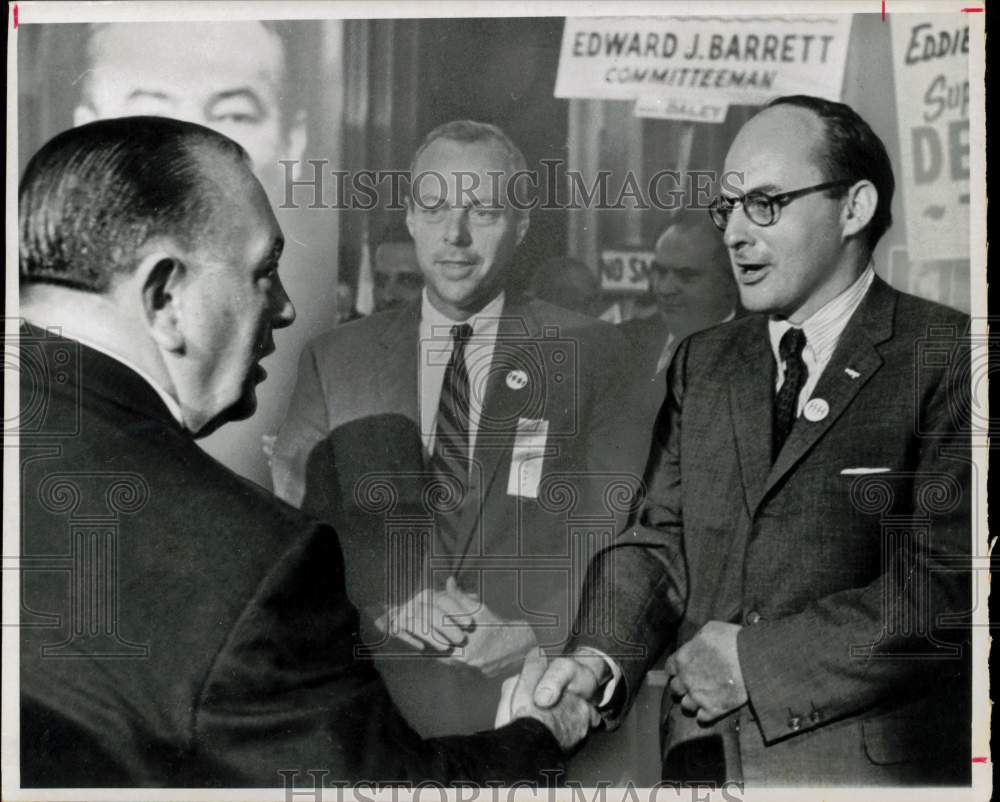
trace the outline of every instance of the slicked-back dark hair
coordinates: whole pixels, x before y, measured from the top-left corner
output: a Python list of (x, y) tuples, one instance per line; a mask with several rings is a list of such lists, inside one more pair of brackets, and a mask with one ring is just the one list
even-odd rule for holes
[(784, 105), (806, 109), (816, 114), (823, 122), (825, 133), (825, 151), (819, 156), (826, 180), (871, 181), (878, 193), (878, 203), (874, 214), (868, 225), (866, 244), (871, 252), (892, 223), (891, 203), (895, 187), (894, 172), (884, 144), (865, 120), (846, 104), (807, 95), (790, 95), (776, 98), (768, 103), (766, 109)]
[(223, 135), (199, 125), (161, 117), (126, 117), (93, 122), (61, 133), (44, 145), (30, 160), (19, 186), (19, 264), (21, 282), (51, 283), (98, 293), (107, 291), (116, 275), (128, 274), (135, 268), (137, 251), (155, 235), (171, 236), (187, 247), (212, 226), (213, 213), (227, 191), (217, 183), (215, 165), (228, 159), (232, 164), (249, 167), (249, 159), (242, 147)]

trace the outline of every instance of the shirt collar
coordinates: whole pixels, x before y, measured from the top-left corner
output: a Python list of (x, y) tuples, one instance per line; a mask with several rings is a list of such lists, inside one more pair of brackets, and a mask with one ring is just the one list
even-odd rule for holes
[[(851, 317), (863, 299), (874, 280), (875, 274), (873, 265), (869, 263), (867, 267), (851, 286), (826, 304), (800, 326), (806, 336), (806, 348), (812, 351), (813, 358), (817, 364), (824, 364), (832, 354), (843, 331)], [(781, 339), (785, 332), (794, 326), (788, 320), (771, 318), (768, 322), (769, 337), (775, 361), (780, 363), (779, 348)]]
[[(450, 336), (450, 330), (458, 321), (453, 320), (442, 313), (430, 302), (426, 288), (422, 293), (421, 324), (422, 336), (431, 338), (440, 339)], [(474, 336), (482, 337), (496, 331), (499, 319), (505, 303), (505, 292), (502, 291), (479, 311), (464, 322), (472, 326)]]

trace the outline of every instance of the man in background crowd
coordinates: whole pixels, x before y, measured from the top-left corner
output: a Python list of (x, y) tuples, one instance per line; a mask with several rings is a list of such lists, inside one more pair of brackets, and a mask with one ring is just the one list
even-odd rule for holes
[(647, 318), (626, 321), (620, 326), (633, 348), (633, 372), (637, 393), (638, 412), (649, 432), (666, 392), (665, 377), (667, 368), (678, 345), (686, 336), (734, 318), (739, 307), (737, 287), (732, 274), (727, 251), (720, 235), (705, 210), (690, 209), (681, 212), (657, 239), (650, 274), (650, 288), (657, 305), (657, 314)]
[[(185, 23), (104, 23), (87, 26), (86, 62), (80, 97), (73, 116), (76, 125), (94, 120), (141, 114), (170, 117), (202, 124), (234, 139), (247, 150), (254, 170), (276, 208), (284, 201), (286, 170), (279, 160), (301, 161), (306, 143), (307, 125), (302, 76), (292, 72), (293, 40), (302, 31), (293, 24), (249, 21)], [(251, 420), (239, 423), (205, 439), (200, 445), (228, 466), (265, 487), (271, 483), (261, 439), (275, 431), (288, 401), (285, 388), (293, 383), (295, 358), (307, 340), (334, 324), (331, 311), (337, 308), (337, 283), (324, 221), (312, 218), (308, 209), (278, 209), (279, 220), (288, 234), (285, 255), (289, 289), (298, 300), (299, 323), (282, 344), (282, 358), (268, 361), (273, 380), (261, 392), (258, 412)]]
[[(420, 732), (474, 731), (493, 721), (502, 678), (516, 669), (530, 648), (563, 643), (587, 556), (623, 521), (647, 445), (626, 412), (627, 366), (624, 338), (611, 326), (540, 301), (521, 299), (509, 286), (513, 254), (529, 227), (529, 210), (513, 206), (506, 178), (526, 168), (522, 152), (498, 127), (460, 120), (432, 130), (414, 156), (407, 222), (426, 287), (420, 297), (405, 305), (341, 327), (313, 341), (302, 354), (296, 388), (274, 449), (275, 491), (285, 499), (334, 522), (343, 535), (351, 596), (370, 610), (371, 640), (381, 645), (378, 664), (399, 703)], [(465, 632), (447, 624), (454, 616), (471, 621)]]
[(536, 693), (536, 702), (547, 705), (567, 687), (596, 700), (613, 696), (604, 714), (612, 722), (628, 706), (649, 667), (666, 653), (662, 770), (665, 781), (694, 783), (740, 781), (751, 787), (787, 785), (968, 785), (970, 781), (971, 681), (970, 607), (971, 483), (968, 316), (895, 290), (875, 275), (871, 253), (890, 224), (895, 178), (885, 146), (869, 125), (848, 105), (808, 96), (779, 97), (742, 127), (725, 157), (726, 174), (742, 176), (741, 192), (731, 187), (712, 204), (711, 217), (724, 236), (747, 317), (689, 336), (672, 359), (646, 478), (648, 491), (637, 521), (591, 566), (571, 655), (553, 662)]
[[(278, 273), (284, 238), (263, 190), (249, 169), (248, 154), (232, 141), (201, 126), (163, 118), (129, 117), (76, 127), (55, 137), (29, 163), (19, 191), (22, 362), (47, 369), (22, 373), (20, 436), (21, 480), (21, 784), (26, 787), (281, 787), (288, 771), (298, 783), (423, 781), (487, 783), (540, 780), (539, 769), (559, 769), (562, 754), (584, 735), (592, 712), (577, 698), (554, 714), (536, 709), (522, 688), (511, 697), (521, 718), (499, 732), (422, 742), (400, 715), (370, 663), (356, 660), (358, 614), (344, 593), (344, 567), (336, 533), (220, 465), (196, 447), (194, 439), (254, 412), (256, 387), (267, 377), (259, 362), (275, 348), (273, 332), (291, 324), (296, 314)], [(539, 673), (544, 659), (531, 657), (526, 664)]]
[(383, 242), (376, 248), (373, 267), (373, 291), (374, 307), (376, 312), (389, 310), (415, 302), (420, 297), (424, 284), (413, 242), (408, 240)]

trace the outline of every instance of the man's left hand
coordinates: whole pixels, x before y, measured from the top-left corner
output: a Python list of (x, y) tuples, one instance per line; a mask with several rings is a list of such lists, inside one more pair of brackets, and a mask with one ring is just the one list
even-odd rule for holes
[(747, 703), (748, 697), (738, 659), (737, 636), (741, 626), (717, 621), (710, 621), (690, 640), (667, 659), (666, 666), (671, 691), (687, 712), (696, 714), (698, 722), (709, 723)]

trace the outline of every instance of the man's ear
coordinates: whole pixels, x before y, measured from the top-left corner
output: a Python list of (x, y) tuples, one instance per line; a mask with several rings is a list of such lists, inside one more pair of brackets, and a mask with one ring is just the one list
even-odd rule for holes
[(847, 238), (855, 235), (862, 231), (870, 222), (875, 213), (878, 202), (878, 193), (872, 182), (862, 179), (849, 188), (843, 207), (841, 220), (843, 236)]
[(136, 277), (141, 291), (143, 314), (154, 340), (165, 350), (174, 353), (183, 353), (185, 343), (182, 327), (183, 286), (187, 277), (187, 268), (177, 256), (158, 249), (143, 257), (136, 271)]
[(516, 245), (519, 246), (528, 232), (530, 225), (530, 220), (528, 212), (526, 211), (521, 213), (516, 225)]
[(407, 200), (405, 220), (408, 231), (414, 242), (416, 238), (414, 232), (414, 209), (413, 211), (414, 202), (412, 198)]
[(98, 116), (95, 110), (86, 103), (82, 102), (75, 107), (73, 114), (73, 125), (76, 127), (98, 120)]

